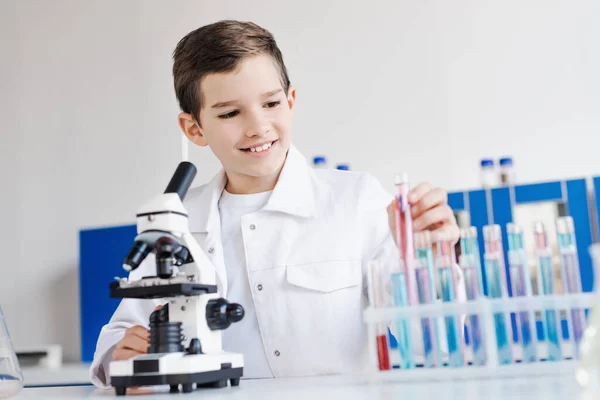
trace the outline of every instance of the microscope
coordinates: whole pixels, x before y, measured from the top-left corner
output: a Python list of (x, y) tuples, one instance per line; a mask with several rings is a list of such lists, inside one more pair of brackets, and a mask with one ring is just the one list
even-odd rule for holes
[(238, 386), (243, 372), (243, 354), (223, 352), (221, 331), (243, 318), (244, 310), (241, 305), (229, 302), (219, 295), (216, 283), (216, 270), (189, 231), (188, 214), (182, 202), (196, 174), (196, 167), (190, 162), (180, 162), (164, 193), (143, 206), (137, 213), (137, 235), (122, 267), (127, 271), (135, 270), (151, 252), (156, 256), (156, 275), (134, 280), (119, 278), (110, 284), (110, 294), (112, 298), (165, 299), (167, 303), (149, 316), (150, 340), (147, 354), (139, 355), (128, 360), (112, 361), (109, 366), (109, 376), (118, 396), (125, 396), (128, 387), (170, 385), (170, 393), (178, 393), (180, 384), (183, 393), (193, 392), (194, 387), (226, 387), (229, 379), (231, 386)]

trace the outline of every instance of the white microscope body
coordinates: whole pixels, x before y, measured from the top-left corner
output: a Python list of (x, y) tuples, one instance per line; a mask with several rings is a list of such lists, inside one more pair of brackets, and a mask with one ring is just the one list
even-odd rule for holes
[(244, 317), (244, 311), (241, 305), (228, 302), (218, 294), (215, 269), (189, 231), (187, 211), (184, 207), (182, 201), (193, 180), (196, 170), (192, 163), (182, 161), (164, 193), (143, 206), (137, 213), (137, 236), (123, 266), (125, 270), (130, 271), (137, 268), (149, 253), (154, 252), (156, 259), (156, 275), (133, 281), (123, 278), (111, 284), (111, 297), (122, 298), (164, 298), (169, 300), (161, 309), (154, 311), (150, 317), (150, 344), (147, 354), (136, 356), (128, 360), (112, 361), (109, 366), (109, 375), (117, 395), (125, 395), (128, 387), (161, 385), (166, 384), (171, 385), (171, 392), (178, 392), (180, 384), (184, 393), (194, 391), (194, 383), (199, 387), (226, 387), (228, 379), (232, 386), (237, 386), (243, 373), (243, 355), (222, 351), (221, 331)]

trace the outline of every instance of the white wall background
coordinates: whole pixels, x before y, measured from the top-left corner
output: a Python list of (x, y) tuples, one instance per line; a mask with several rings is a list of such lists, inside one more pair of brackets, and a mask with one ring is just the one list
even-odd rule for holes
[[(38, 343), (62, 343), (68, 360), (79, 358), (78, 235), (79, 228), (131, 223), (137, 206), (163, 189), (180, 156), (176, 117), (178, 109), (172, 89), (171, 54), (179, 38), (201, 25), (226, 18), (255, 21), (275, 33), (299, 95), (294, 142), (307, 156), (324, 153), (334, 162), (350, 162), (353, 169), (370, 171), (391, 189), (394, 171), (407, 170), (415, 181), (427, 180), (451, 190), (478, 184), (478, 159), (508, 154), (515, 157), (520, 182), (600, 174), (600, 73), (600, 54), (598, 50), (600, 3), (594, 0), (496, 1), (321, 1), (156, 1), (4, 0), (0, 2), (0, 162), (2, 195), (0, 199), (0, 302), (17, 346)], [(197, 184), (211, 177), (218, 169), (218, 161), (206, 151), (195, 149), (191, 159), (200, 167)]]

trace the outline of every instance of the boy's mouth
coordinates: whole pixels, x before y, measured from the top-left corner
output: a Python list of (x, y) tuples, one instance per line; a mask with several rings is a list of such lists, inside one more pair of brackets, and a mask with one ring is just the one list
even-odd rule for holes
[(279, 140), (275, 140), (275, 141), (268, 142), (257, 145), (252, 147), (239, 149), (242, 151), (256, 153), (254, 152), (259, 153), (267, 150), (277, 142)]

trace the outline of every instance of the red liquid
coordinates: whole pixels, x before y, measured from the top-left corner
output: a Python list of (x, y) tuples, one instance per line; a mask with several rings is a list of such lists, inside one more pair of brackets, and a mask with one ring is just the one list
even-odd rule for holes
[(390, 365), (388, 347), (387, 339), (386, 335), (378, 335), (377, 338), (378, 355), (379, 363), (379, 370), (390, 370)]

